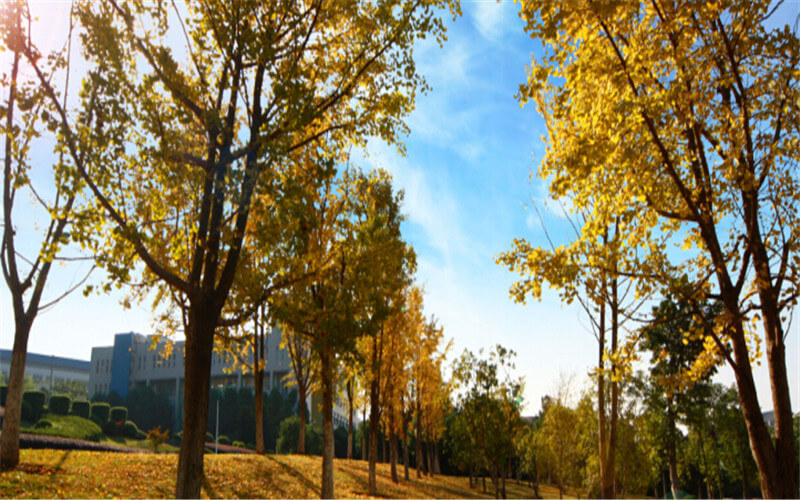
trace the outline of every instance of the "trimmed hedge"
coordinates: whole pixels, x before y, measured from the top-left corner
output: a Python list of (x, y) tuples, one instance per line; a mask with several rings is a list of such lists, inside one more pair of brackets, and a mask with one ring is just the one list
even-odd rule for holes
[(206, 435), (206, 442), (212, 442), (212, 444), (215, 440), (213, 435), (209, 432), (207, 432)]
[(238, 441), (233, 441), (232, 446), (243, 448), (245, 448), (245, 443), (237, 440)]
[(110, 409), (110, 421), (117, 423), (125, 422), (127, 419), (128, 411), (126, 407), (117, 406)]
[(89, 401), (85, 400), (76, 400), (72, 402), (72, 407), (70, 413), (72, 415), (78, 416), (89, 420), (90, 414), (90, 405)]
[(44, 413), (44, 406), (46, 395), (44, 391), (27, 391), (23, 393), (23, 408), (26, 402), (29, 407), (28, 410), (29, 411), (28, 418), (23, 418), (23, 420), (27, 420), (31, 422), (35, 422), (39, 420)]
[(220, 444), (229, 445), (231, 444), (231, 440), (226, 436), (224, 435), (220, 435), (218, 438), (218, 443)]
[(110, 406), (108, 403), (100, 402), (92, 403), (90, 407), (90, 419), (96, 423), (101, 429), (105, 427), (106, 424), (109, 420)]
[(59, 415), (65, 416), (69, 414), (72, 401), (71, 395), (63, 394), (59, 394), (50, 396), (49, 409), (48, 407), (49, 412)]

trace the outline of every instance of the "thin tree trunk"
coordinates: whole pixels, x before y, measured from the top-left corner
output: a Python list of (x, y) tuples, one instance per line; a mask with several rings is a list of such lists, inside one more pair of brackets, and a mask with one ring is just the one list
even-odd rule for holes
[(353, 391), (352, 386), (352, 380), (348, 378), (347, 384), (348, 408), (348, 426), (347, 449), (347, 459), (349, 460), (353, 458), (353, 449), (354, 427), (353, 421), (354, 419)]
[(416, 421), (415, 430), (416, 435), (415, 440), (415, 447), (416, 455), (415, 459), (416, 473), (418, 479), (422, 477), (422, 450), (421, 429), (420, 396), (417, 390), (416, 401), (416, 413), (417, 417)]
[(397, 437), (394, 432), (390, 432), (390, 459), (391, 479), (395, 484), (399, 483), (397, 472), (397, 460), (398, 456), (397, 447)]
[(409, 458), (408, 445), (407, 438), (403, 438), (403, 453), (404, 475), (404, 479), (409, 482)]
[(322, 352), (320, 358), (322, 377), (323, 399), (323, 446), (321, 498), (326, 499), (330, 499), (334, 498), (334, 477), (333, 472), (334, 446), (333, 423), (333, 406), (334, 388), (335, 382), (333, 378), (333, 356), (329, 347), (325, 347)]
[(305, 440), (307, 416), (306, 400), (307, 396), (306, 392), (306, 388), (304, 384), (298, 384), (298, 392), (299, 428), (298, 443), (297, 454), (306, 454), (305, 445)]
[(427, 467), (429, 475), (432, 477), (434, 476), (433, 461), (433, 447), (431, 442), (428, 442), (427, 453)]
[(669, 471), (670, 487), (674, 499), (678, 499), (678, 492), (680, 489), (678, 477), (676, 451), (676, 441), (675, 410), (673, 401), (670, 397), (667, 410), (668, 424), (667, 455)]
[[(371, 426), (367, 424), (367, 420), (366, 418), (367, 404), (368, 388), (365, 388), (365, 395), (364, 404), (362, 412), (362, 460), (368, 460), (367, 435)], [(367, 425), (367, 430), (363, 427)]]
[[(379, 381), (373, 371), (373, 376), (370, 385), (370, 425), (369, 448), (368, 483), (368, 495), (376, 495), (376, 463), (378, 456), (378, 428), (380, 419), (379, 396)], [(373, 337), (373, 343), (372, 362), (373, 366), (377, 365), (377, 339)]]
[(255, 341), (256, 345), (253, 353), (255, 370), (254, 375), (254, 384), (255, 426), (256, 450), (257, 454), (265, 454), (265, 449), (263, 426), (264, 417), (263, 406), (263, 378), (264, 372), (261, 363), (265, 349), (264, 326), (263, 322), (258, 320), (258, 315), (255, 320)]

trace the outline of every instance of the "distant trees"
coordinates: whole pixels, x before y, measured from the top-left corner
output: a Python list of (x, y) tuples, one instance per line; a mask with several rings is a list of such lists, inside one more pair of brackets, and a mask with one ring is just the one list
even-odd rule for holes
[[(498, 345), (488, 354), (488, 358), (477, 357), (467, 350), (457, 360), (454, 367), (454, 377), (462, 391), (457, 402), (458, 412), (455, 425), (461, 440), (467, 439), (469, 443), (462, 443), (458, 449), (461, 460), (471, 465), (480, 464), (489, 471), (497, 498), (506, 498), (505, 481), (510, 472), (511, 457), (515, 456), (517, 435), (521, 430), (519, 407), (523, 387), (522, 380), (513, 378), (509, 372), (514, 368), (513, 359), (515, 353)], [(565, 426), (570, 423), (558, 419)], [(574, 429), (570, 429), (570, 434), (574, 435)], [(484, 355), (481, 350), (477, 356)]]

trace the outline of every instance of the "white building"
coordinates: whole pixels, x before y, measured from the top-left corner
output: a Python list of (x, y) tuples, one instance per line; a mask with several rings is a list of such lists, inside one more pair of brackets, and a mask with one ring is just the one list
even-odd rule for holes
[[(88, 383), (90, 378), (90, 362), (83, 360), (33, 353), (28, 352), (26, 357), (25, 370), (25, 375), (31, 377), (38, 387), (49, 390), (55, 382), (71, 382)], [(4, 380), (8, 380), (12, 355), (12, 350), (0, 349), (0, 371)]]

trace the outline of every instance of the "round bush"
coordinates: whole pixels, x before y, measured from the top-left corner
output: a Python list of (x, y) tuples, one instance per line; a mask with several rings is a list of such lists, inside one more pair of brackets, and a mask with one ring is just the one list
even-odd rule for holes
[(245, 443), (237, 440), (238, 441), (233, 441), (232, 446), (243, 448), (245, 448)]
[(130, 421), (125, 421), (121, 428), (121, 432), (123, 436), (131, 439), (138, 439), (138, 435), (140, 431), (134, 422)]
[(102, 428), (104, 428), (109, 419), (110, 407), (108, 403), (101, 402), (91, 403), (90, 409), (90, 413), (91, 419), (96, 423)]
[(46, 395), (44, 391), (27, 391), (23, 393), (23, 402), (26, 402), (30, 405), (31, 417), (29, 421), (34, 422), (38, 421), (44, 413), (44, 406)]
[(125, 422), (127, 418), (128, 411), (126, 407), (117, 406), (110, 409), (110, 420), (116, 423)]
[(41, 420), (35, 424), (34, 427), (36, 429), (48, 429), (53, 427), (52, 422), (51, 422), (47, 420)]
[(83, 400), (76, 400), (72, 402), (72, 406), (70, 414), (84, 418), (89, 420), (90, 414), (90, 405), (89, 401)]
[(135, 439), (139, 440), (143, 440), (147, 438), (147, 434), (143, 431), (141, 430), (137, 430), (136, 437)]
[[(206, 442), (214, 442), (214, 436), (209, 432), (207, 432), (206, 435)], [(182, 437), (182, 432), (181, 435)]]
[(52, 395), (50, 399), (49, 406), (48, 410), (52, 413), (65, 416), (69, 414), (72, 402), (71, 396), (64, 394), (59, 394), (57, 395)]
[(218, 438), (218, 443), (221, 444), (229, 445), (231, 444), (231, 440), (226, 436), (224, 435), (220, 435)]

